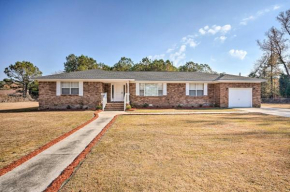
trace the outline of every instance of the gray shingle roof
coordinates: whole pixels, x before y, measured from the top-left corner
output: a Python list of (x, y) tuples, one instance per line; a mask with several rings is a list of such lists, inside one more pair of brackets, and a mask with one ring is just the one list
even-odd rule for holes
[(227, 74), (221, 75), (217, 74), (213, 74), (198, 72), (167, 72), (145, 71), (107, 71), (97, 69), (93, 70), (81, 71), (75, 72), (58, 74), (54, 75), (42, 76), (33, 78), (39, 80), (70, 79), (85, 79), (83, 80), (90, 79), (130, 79), (138, 81), (217, 81), (222, 80), (222, 81), (226, 80), (237, 81), (255, 81), (259, 82), (263, 81), (260, 79), (231, 75)]

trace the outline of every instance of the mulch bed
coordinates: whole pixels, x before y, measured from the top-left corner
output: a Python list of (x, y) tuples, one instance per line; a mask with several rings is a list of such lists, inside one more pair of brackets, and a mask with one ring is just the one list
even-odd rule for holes
[(116, 115), (102, 130), (89, 144), (76, 158), (61, 174), (57, 177), (45, 191), (46, 192), (54, 192), (58, 191), (67, 180), (71, 177), (73, 173), (81, 162), (85, 159), (87, 154), (90, 152), (93, 147), (100, 139), (111, 126), (115, 121), (118, 115)]
[(15, 161), (1, 169), (0, 170), (0, 176), (1, 176), (12, 170), (18, 166), (22, 164), (38, 154), (50, 147), (62, 140), (69, 136), (75, 132), (82, 128), (94, 120), (98, 118), (98, 114), (100, 111), (101, 110), (94, 112), (94, 117), (88, 121), (79, 126), (64, 134), (53, 140), (41, 147), (23, 157), (18, 160)]

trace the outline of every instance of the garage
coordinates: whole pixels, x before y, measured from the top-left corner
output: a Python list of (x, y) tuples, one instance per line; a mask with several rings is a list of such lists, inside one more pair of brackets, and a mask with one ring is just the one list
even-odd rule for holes
[(245, 107), (243, 108), (252, 107), (252, 88), (229, 88), (229, 108), (240, 107), (240, 108)]

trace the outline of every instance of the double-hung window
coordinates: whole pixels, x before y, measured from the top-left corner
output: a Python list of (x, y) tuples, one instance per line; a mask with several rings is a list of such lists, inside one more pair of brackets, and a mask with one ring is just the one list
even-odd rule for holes
[(64, 95), (79, 95), (79, 82), (61, 82), (61, 94)]
[(203, 96), (204, 94), (204, 84), (200, 83), (202, 84), (194, 83), (190, 83), (189, 86), (189, 95), (192, 96)]
[(139, 88), (139, 95), (142, 96), (163, 96), (163, 84), (161, 83), (140, 83)]

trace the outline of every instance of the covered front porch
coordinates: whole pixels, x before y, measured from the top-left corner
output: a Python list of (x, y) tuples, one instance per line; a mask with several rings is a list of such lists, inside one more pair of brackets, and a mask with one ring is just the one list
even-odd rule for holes
[(101, 103), (103, 112), (104, 111), (125, 111), (126, 109), (126, 105), (130, 103), (129, 88), (129, 81), (115, 81), (113, 82), (104, 82), (103, 87), (104, 92), (100, 94), (102, 95)]

